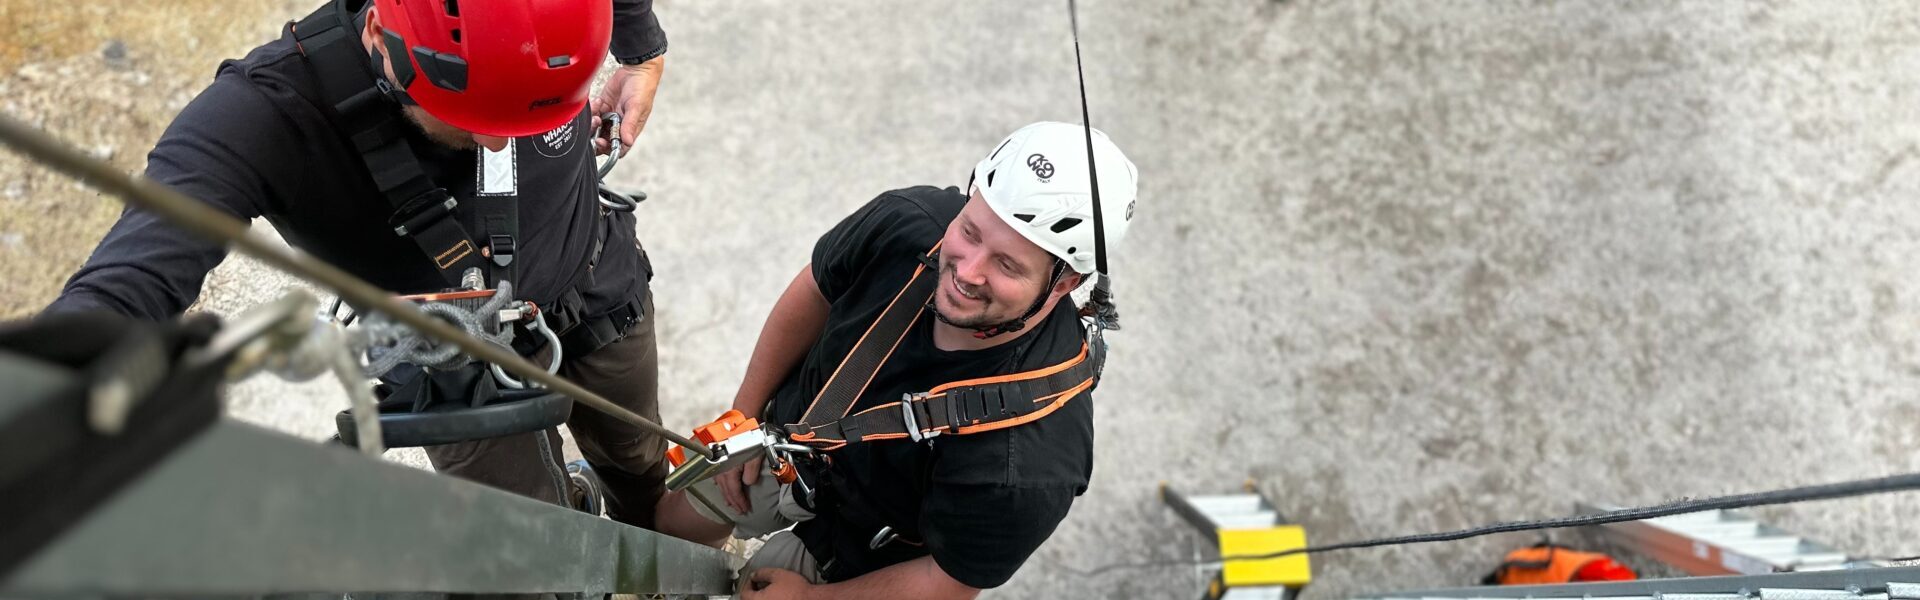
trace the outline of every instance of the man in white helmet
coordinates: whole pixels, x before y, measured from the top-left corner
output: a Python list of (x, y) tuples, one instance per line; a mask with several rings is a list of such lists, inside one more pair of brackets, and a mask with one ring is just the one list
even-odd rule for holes
[[(1050, 534), (1088, 482), (1092, 466), (1092, 389), (1101, 352), (1088, 352), (1088, 333), (1069, 294), (1087, 280), (1097, 262), (1092, 171), (1097, 171), (1105, 247), (1117, 244), (1127, 227), (1136, 190), (1135, 168), (1104, 134), (1075, 125), (1048, 122), (1029, 125), (1012, 134), (975, 168), (968, 190), (915, 187), (884, 193), (828, 232), (776, 304), (763, 330), (733, 405), (818, 451), (797, 461), (799, 483), (782, 484), (760, 460), (664, 498), (657, 521), (664, 532), (719, 546), (729, 534), (743, 539), (774, 534), (741, 571), (741, 598), (967, 598), (1005, 583)], [(879, 367), (862, 367), (849, 356), (878, 343)], [(845, 409), (823, 411), (838, 389), (848, 389)], [(902, 416), (903, 395), (925, 395)], [(898, 325), (881, 324), (899, 309)]]

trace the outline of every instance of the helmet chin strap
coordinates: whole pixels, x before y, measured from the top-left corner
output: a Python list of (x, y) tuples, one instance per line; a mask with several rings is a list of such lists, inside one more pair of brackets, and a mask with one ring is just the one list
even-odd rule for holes
[[(1056, 257), (1047, 283), (1035, 300), (1020, 317), (988, 326), (973, 326), (957, 323), (938, 310), (935, 301), (931, 298), (927, 301), (926, 308), (941, 322), (950, 326), (974, 330), (973, 337), (984, 340), (1004, 334), (1018, 332), (1025, 328), (1027, 322), (1041, 310), (1053, 289), (1065, 275), (1067, 264)], [(931, 255), (923, 255), (920, 260), (929, 267), (939, 271), (939, 254), (935, 253)]]
[[(411, 96), (388, 78), (386, 72), (388, 57), (382, 52), (380, 44), (376, 44), (368, 50), (369, 62), (369, 70), (375, 82), (376, 87), (387, 97), (403, 106), (413, 106), (418, 105)], [(368, 16), (366, 12), (373, 9), (370, 3), (366, 9), (354, 16), (354, 23), (357, 31), (365, 31)]]
[(370, 64), (376, 87), (388, 98), (403, 106), (417, 106), (417, 102), (408, 93), (401, 89), (387, 77), (384, 67), (387, 59), (379, 49), (371, 49), (369, 54)]

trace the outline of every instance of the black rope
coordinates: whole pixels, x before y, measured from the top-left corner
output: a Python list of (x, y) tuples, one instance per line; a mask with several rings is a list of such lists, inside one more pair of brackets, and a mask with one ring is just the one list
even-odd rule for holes
[(1112, 301), (1105, 236), (1104, 218), (1095, 164), (1095, 159), (1082, 56), (1078, 37), (1077, 6), (1075, 0), (1068, 0), (1069, 13), (1074, 49), (1079, 96), (1082, 111), (1083, 129), (1085, 134), (1093, 211), (1095, 264), (1097, 276), (1094, 287), (1090, 293), (1088, 306), (1082, 308), (1081, 316), (1091, 318), (1098, 330), (1120, 329), (1117, 309)]
[(1311, 554), (1363, 548), (1452, 541), (1502, 533), (1609, 524), (1715, 510), (1724, 510), (1832, 499), (1920, 489), (1920, 472), (1879, 478), (1848, 481), (1736, 495), (1687, 500), (1645, 507), (1622, 509), (1578, 516), (1528, 521), (1504, 522), (1458, 531), (1377, 538), (1259, 554), (1226, 556), (1216, 560), (1110, 564), (1087, 571), (1067, 568), (1083, 575), (1092, 576), (1120, 569), (1177, 566), (1197, 566), (1229, 561), (1265, 560), (1301, 554)]
[(1094, 221), (1096, 270), (1101, 278), (1100, 285), (1104, 285), (1108, 270), (1107, 254), (1104, 233), (1104, 223), (1100, 192), (1097, 177), (1090, 119), (1077, 25), (1077, 8), (1075, 0), (1068, 0), (1070, 21), (1074, 47), (1079, 94), (1086, 144)]

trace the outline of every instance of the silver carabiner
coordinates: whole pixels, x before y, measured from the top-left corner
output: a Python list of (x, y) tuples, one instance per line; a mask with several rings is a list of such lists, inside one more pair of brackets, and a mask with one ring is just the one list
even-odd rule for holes
[(870, 549), (876, 550), (901, 537), (892, 531), (891, 526), (883, 526), (873, 537), (870, 541), (869, 546)]
[[(551, 330), (544, 317), (546, 311), (540, 310), (535, 306), (533, 329), (541, 333), (547, 340), (551, 350), (549, 364), (546, 369), (550, 373), (556, 373), (563, 359), (562, 353), (561, 342), (556, 333)], [(497, 382), (508, 389), (526, 389), (525, 383), (509, 375), (497, 364), (491, 364), (490, 368)]]
[[(622, 148), (620, 136), (621, 115), (617, 112), (608, 112), (601, 115), (602, 129), (610, 131), (610, 149), (607, 160), (597, 166), (597, 178), (603, 180), (619, 161)], [(594, 131), (593, 135), (597, 138), (601, 131)]]

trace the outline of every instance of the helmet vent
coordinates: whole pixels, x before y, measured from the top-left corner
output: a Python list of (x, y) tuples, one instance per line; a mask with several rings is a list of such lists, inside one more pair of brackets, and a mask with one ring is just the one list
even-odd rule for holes
[(1081, 219), (1077, 218), (1069, 217), (1060, 220), (1050, 227), (1051, 231), (1055, 233), (1061, 233), (1081, 223)]
[(1015, 214), (1014, 216), (1024, 222), (1031, 223), (1036, 217), (1036, 215), (1030, 214)]
[(993, 171), (990, 171), (987, 177), (986, 185), (989, 187), (993, 186), (995, 176), (997, 173), (997, 169)]
[(451, 40), (456, 44), (461, 42), (461, 30), (458, 28), (452, 28), (450, 31)]
[(460, 16), (459, 11), (458, 0), (444, 0), (444, 5), (447, 16), (452, 17), (456, 17)]

